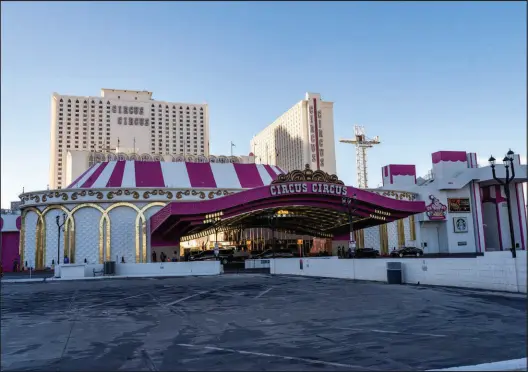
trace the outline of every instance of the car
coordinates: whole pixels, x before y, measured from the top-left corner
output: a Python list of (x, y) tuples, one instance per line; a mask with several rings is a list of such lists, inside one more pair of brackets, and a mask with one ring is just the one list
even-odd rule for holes
[(413, 247), (402, 247), (402, 248), (395, 250), (393, 250), (390, 254), (391, 257), (397, 257), (412, 256), (419, 257), (423, 255), (423, 250), (419, 248)]
[(274, 251), (273, 249), (269, 249), (265, 251), (252, 257), (254, 259), (259, 259), (280, 258), (290, 258), (294, 257), (294, 254), (288, 249), (278, 249)]
[(379, 251), (373, 248), (356, 248), (353, 254), (354, 259), (355, 258), (374, 258), (380, 256)]
[[(216, 258), (214, 251), (215, 250), (207, 250), (191, 257), (191, 261), (206, 261), (215, 260)], [(220, 260), (222, 264), (227, 264), (229, 262), (233, 261), (234, 254), (234, 250), (232, 249), (219, 249), (219, 252), (218, 257)]]

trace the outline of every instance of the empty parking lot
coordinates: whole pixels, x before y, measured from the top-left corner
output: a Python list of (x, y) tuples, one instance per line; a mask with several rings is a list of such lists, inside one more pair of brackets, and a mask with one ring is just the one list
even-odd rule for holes
[(483, 363), (525, 357), (526, 343), (526, 301), (522, 295), (504, 295), (455, 289), (361, 283), (343, 280), (259, 275), (225, 275), (220, 277), (83, 281), (2, 285), (2, 370), (52, 370), (56, 371), (95, 370), (331, 370), (422, 370)]

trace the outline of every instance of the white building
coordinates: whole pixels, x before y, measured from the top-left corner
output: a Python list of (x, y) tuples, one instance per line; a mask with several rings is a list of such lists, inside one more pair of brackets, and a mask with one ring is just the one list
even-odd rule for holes
[(333, 102), (322, 101), (320, 95), (315, 93), (306, 93), (306, 97), (288, 110), (253, 138), (250, 143), (252, 153), (254, 154), (258, 163), (273, 164), (287, 171), (304, 169), (307, 163), (312, 170), (322, 170), (330, 174), (336, 174), (335, 148), (333, 118)]
[(66, 187), (66, 159), (68, 151), (118, 152), (157, 155), (178, 154), (200, 156), (209, 156), (209, 124), (208, 105), (158, 101), (152, 99), (152, 92), (109, 89), (101, 89), (101, 97), (72, 96), (53, 93), (51, 105), (51, 151), (49, 175), (49, 188), (54, 189)]
[[(426, 201), (427, 211), (410, 217), (412, 230), (409, 234), (405, 225), (399, 221), (363, 230), (360, 234), (360, 246), (379, 248), (382, 254), (404, 245), (421, 247), (426, 254), (481, 253), (488, 251), (496, 251), (509, 250), (512, 246), (505, 188), (493, 179), (491, 167), (487, 164), (481, 166), (477, 162), (477, 154), (463, 151), (439, 151), (432, 154), (432, 170), (426, 178), (417, 177), (415, 165), (390, 164), (382, 168), (383, 188), (368, 190), (389, 195), (397, 190), (418, 195), (418, 200)], [(514, 240), (513, 245), (519, 250), (526, 250), (527, 222), (523, 186), (528, 180), (526, 164), (521, 164), (519, 155), (514, 155), (513, 160), (515, 171), (515, 177), (509, 185)], [(496, 176), (504, 182), (507, 172), (504, 164), (496, 164)]]

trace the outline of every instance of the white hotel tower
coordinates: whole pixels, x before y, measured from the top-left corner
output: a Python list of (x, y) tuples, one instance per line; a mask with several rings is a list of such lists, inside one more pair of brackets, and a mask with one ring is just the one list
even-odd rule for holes
[(54, 189), (65, 187), (72, 175), (66, 176), (68, 156), (86, 157), (89, 152), (105, 152), (159, 155), (175, 154), (199, 156), (209, 156), (209, 122), (208, 105), (159, 101), (152, 99), (152, 92), (110, 89), (101, 89), (101, 97), (59, 95), (55, 92), (52, 97), (51, 108), (51, 151), (49, 177), (49, 188)]
[(335, 146), (333, 120), (333, 102), (321, 101), (320, 94), (312, 93), (306, 93), (305, 99), (297, 103), (274, 121), (252, 139), (250, 143), (251, 149), (257, 163), (271, 164), (278, 166), (285, 171), (300, 170), (304, 169), (307, 163), (312, 170), (322, 170), (330, 174), (336, 174)]

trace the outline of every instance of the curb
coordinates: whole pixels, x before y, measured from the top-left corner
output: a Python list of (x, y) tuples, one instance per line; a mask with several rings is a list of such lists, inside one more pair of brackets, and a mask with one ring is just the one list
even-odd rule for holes
[(14, 279), (4, 279), (0, 282), (3, 284), (38, 283), (60, 282), (71, 281), (81, 281), (104, 280), (133, 279), (159, 279), (170, 278), (193, 277), (201, 277), (218, 276), (222, 274), (213, 274), (201, 275), (191, 274), (189, 275), (173, 275), (169, 276), (165, 275), (154, 275), (148, 276), (144, 275), (112, 276), (83, 277), (79, 278), (58, 278), (52, 277), (48, 278)]

